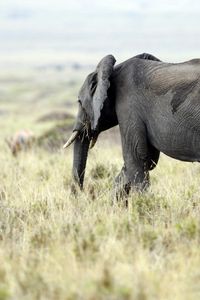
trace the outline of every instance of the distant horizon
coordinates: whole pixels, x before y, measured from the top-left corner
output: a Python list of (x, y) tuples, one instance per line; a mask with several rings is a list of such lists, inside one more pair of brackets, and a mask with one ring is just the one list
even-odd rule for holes
[(126, 0), (121, 3), (117, 3), (113, 0), (97, 0), (93, 2), (89, 0), (76, 0), (72, 2), (68, 0), (40, 0), (3, 0), (0, 4), (0, 38), (1, 42), (0, 53), (0, 65), (38, 65), (52, 62), (69, 63), (94, 64), (101, 57), (109, 53), (113, 54), (119, 62), (139, 53), (148, 52), (164, 60), (177, 62), (200, 57), (200, 21), (199, 17), (200, 9), (200, 3), (196, 0), (191, 3), (187, 0), (179, 1), (175, 3), (171, 0), (165, 0), (161, 2), (154, 0), (150, 3), (146, 0)]

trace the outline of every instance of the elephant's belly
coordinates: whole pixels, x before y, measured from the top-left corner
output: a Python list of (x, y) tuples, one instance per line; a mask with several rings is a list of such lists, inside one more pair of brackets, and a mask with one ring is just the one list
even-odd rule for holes
[(200, 132), (191, 130), (186, 130), (182, 131), (178, 130), (175, 127), (168, 132), (161, 133), (156, 136), (152, 135), (152, 142), (153, 146), (165, 154), (173, 158), (180, 160), (192, 162), (196, 161), (200, 161)]
[(178, 160), (189, 162), (196, 162), (194, 161), (200, 162), (200, 153), (196, 153), (187, 151), (180, 151), (176, 149), (175, 149), (171, 151), (166, 150), (166, 152), (164, 148), (163, 152), (161, 149), (160, 151), (167, 155), (168, 156)]

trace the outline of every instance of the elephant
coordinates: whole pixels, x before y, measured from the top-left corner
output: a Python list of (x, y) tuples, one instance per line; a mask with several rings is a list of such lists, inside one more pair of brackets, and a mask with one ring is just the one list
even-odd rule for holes
[(114, 181), (117, 188), (117, 195), (129, 194), (130, 190), (144, 191), (150, 185), (149, 172), (156, 167), (161, 152), (172, 158), (188, 162), (200, 161), (200, 58), (181, 63), (169, 63), (163, 62), (151, 54), (142, 53), (114, 66), (116, 61), (113, 55), (107, 55), (100, 61), (93, 73), (89, 74), (80, 90), (78, 97), (79, 110), (72, 135), (64, 147), (68, 147), (74, 141), (73, 178), (82, 190), (89, 147), (93, 147), (100, 133), (119, 124), (124, 164), (121, 171)]

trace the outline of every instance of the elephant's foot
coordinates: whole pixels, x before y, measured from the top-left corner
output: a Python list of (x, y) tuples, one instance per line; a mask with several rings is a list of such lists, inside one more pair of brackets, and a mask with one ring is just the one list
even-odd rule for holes
[(128, 204), (128, 196), (130, 192), (144, 192), (148, 188), (150, 184), (149, 179), (149, 174), (148, 172), (144, 173), (136, 172), (136, 170), (132, 176), (128, 176), (127, 173), (125, 166), (124, 166), (119, 174), (115, 179), (114, 186), (114, 193), (113, 198), (118, 201), (121, 200), (125, 200), (127, 206)]
[(118, 201), (121, 200), (126, 199), (127, 201), (127, 197), (129, 193), (131, 185), (126, 176), (125, 169), (124, 165), (121, 171), (117, 176), (115, 179), (114, 183), (113, 192), (113, 199)]

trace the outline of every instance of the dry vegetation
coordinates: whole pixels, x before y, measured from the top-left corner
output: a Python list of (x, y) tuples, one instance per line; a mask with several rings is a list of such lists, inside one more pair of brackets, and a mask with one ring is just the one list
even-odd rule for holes
[[(0, 74), (0, 127), (0, 160), (1, 164), (0, 183), (0, 300), (13, 299), (67, 299), (91, 299), (136, 299), (140, 300), (151, 299), (170, 299), (185, 300), (200, 299), (200, 164), (182, 163), (162, 156), (159, 165), (151, 175), (151, 189), (144, 195), (136, 194), (130, 196), (128, 209), (121, 203), (114, 203), (112, 197), (112, 180), (122, 166), (122, 162), (120, 145), (110, 140), (99, 141), (94, 149), (90, 151), (84, 192), (78, 192), (76, 196), (71, 193), (71, 179), (72, 149), (65, 152), (59, 146), (53, 152), (37, 143), (29, 152), (23, 152), (16, 158), (12, 156), (4, 140), (18, 130), (24, 128), (30, 129), (39, 137), (44, 136), (48, 138), (47, 133), (64, 121), (52, 120), (38, 123), (38, 119), (54, 110), (73, 114), (75, 108), (73, 104), (79, 84), (79, 74), (66, 74), (62, 72), (35, 71), (31, 73)], [(70, 83), (66, 78), (76, 78)], [(68, 128), (66, 124), (66, 137)]]

